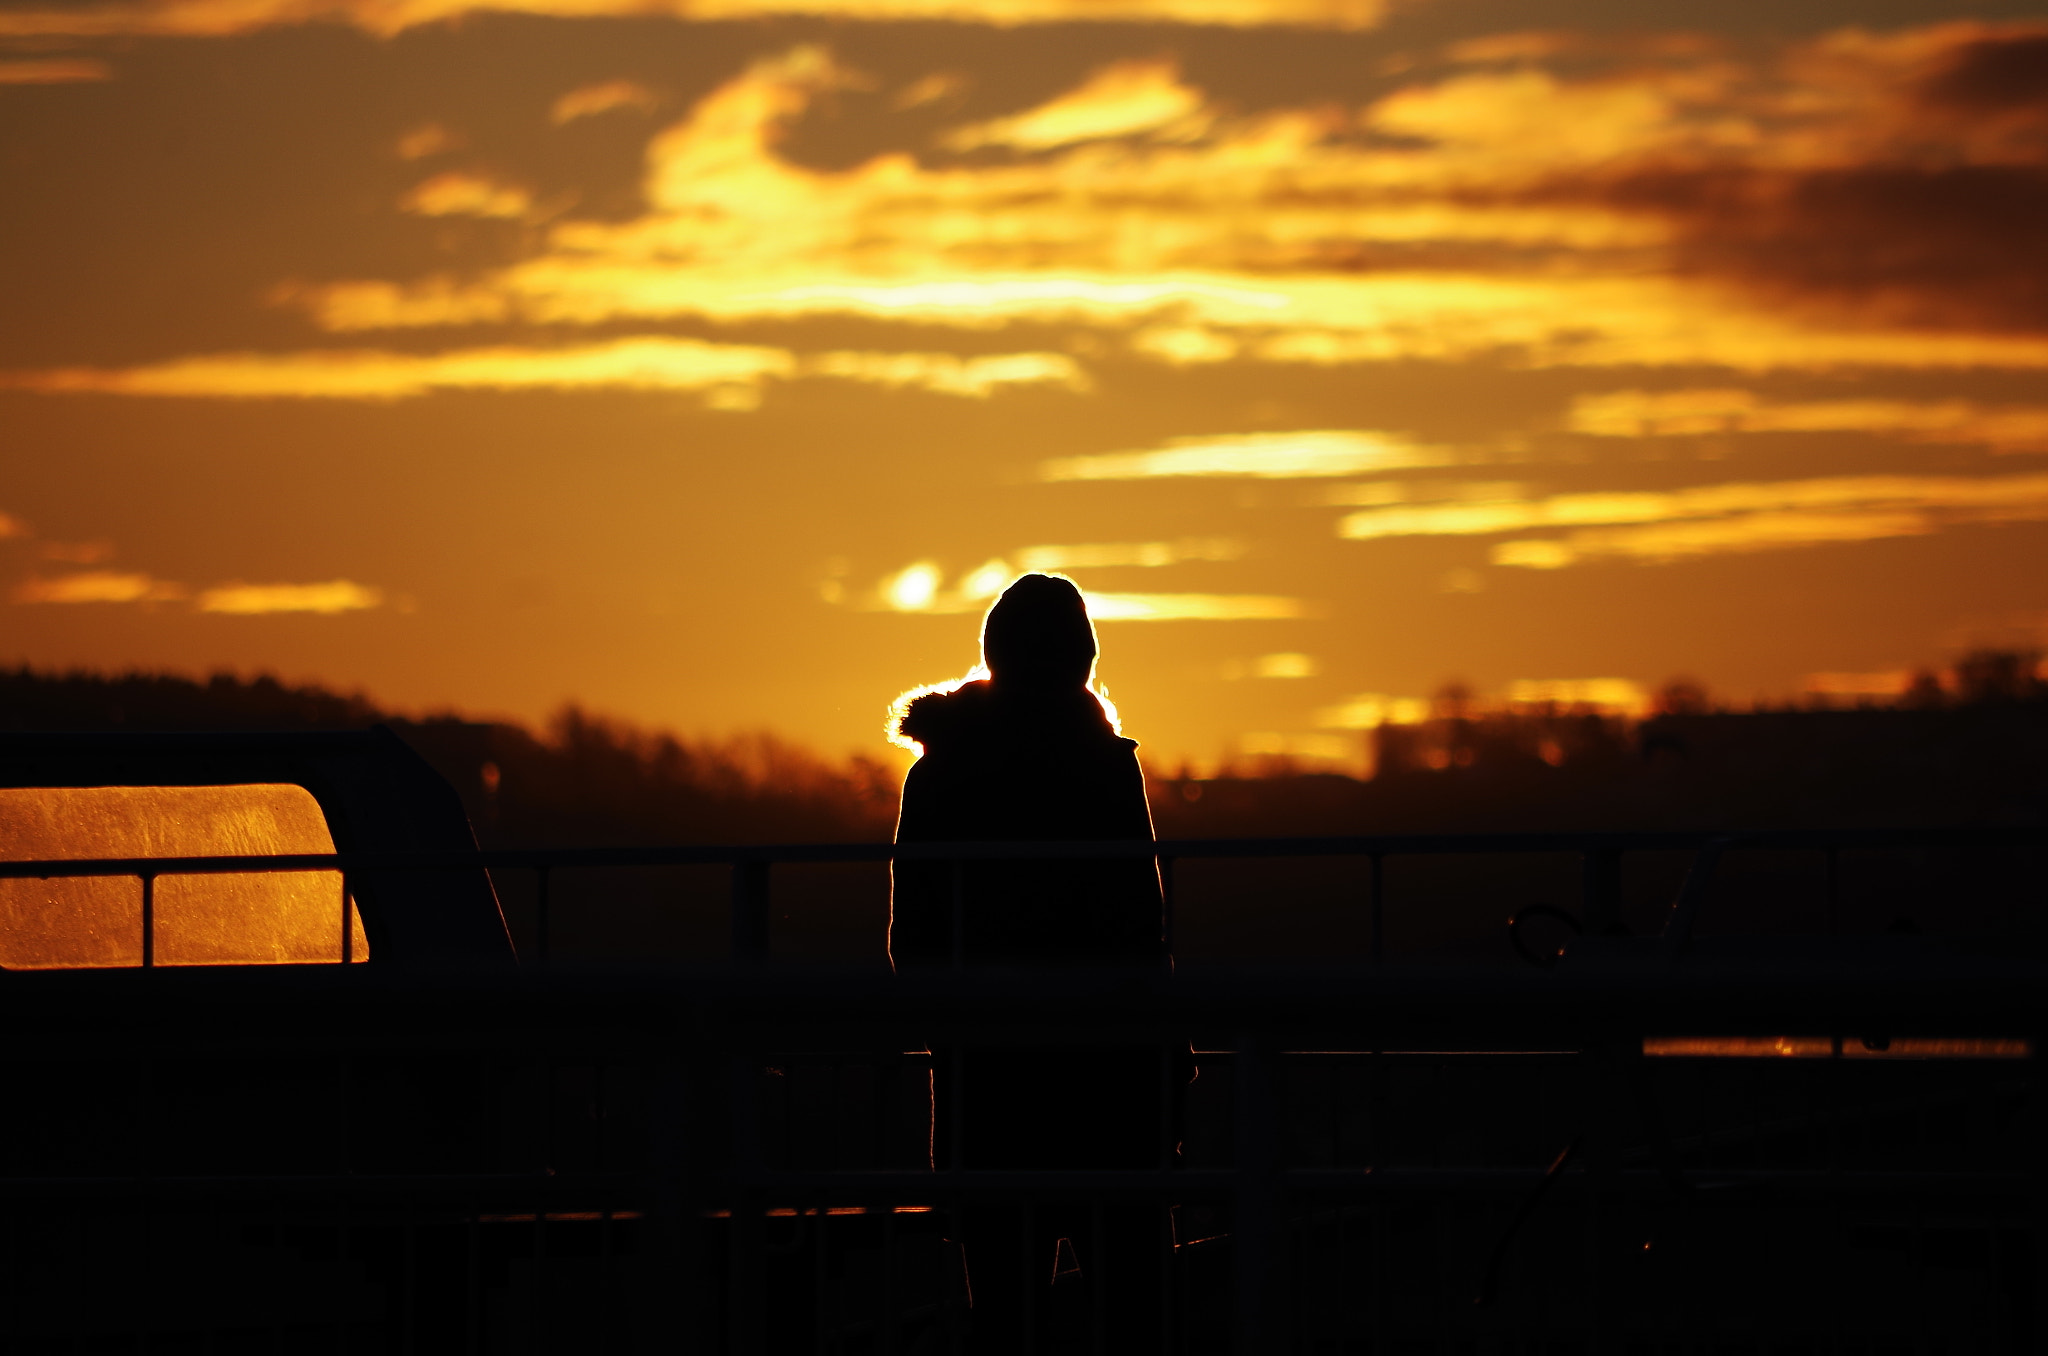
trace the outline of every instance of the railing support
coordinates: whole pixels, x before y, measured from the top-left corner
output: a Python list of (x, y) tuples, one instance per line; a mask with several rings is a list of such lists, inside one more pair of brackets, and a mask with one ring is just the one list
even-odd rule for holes
[(769, 862), (762, 860), (739, 860), (732, 865), (731, 948), (733, 961), (742, 965), (759, 966), (766, 962), (769, 946)]
[(155, 963), (155, 873), (146, 871), (140, 874), (142, 891), (141, 906), (142, 954), (141, 964), (144, 969), (153, 968)]
[(1597, 848), (1586, 851), (1583, 861), (1582, 916), (1586, 933), (1593, 936), (1605, 935), (1620, 922), (1620, 876), (1621, 850), (1609, 848)]

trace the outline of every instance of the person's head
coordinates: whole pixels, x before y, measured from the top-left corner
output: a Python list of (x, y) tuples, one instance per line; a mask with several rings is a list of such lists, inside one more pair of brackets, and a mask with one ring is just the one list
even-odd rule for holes
[(1057, 576), (1029, 573), (1012, 582), (986, 614), (982, 634), (983, 662), (999, 687), (1044, 688), (1076, 687), (1086, 685), (1097, 653), (1096, 638), (1081, 593), (1071, 581)]

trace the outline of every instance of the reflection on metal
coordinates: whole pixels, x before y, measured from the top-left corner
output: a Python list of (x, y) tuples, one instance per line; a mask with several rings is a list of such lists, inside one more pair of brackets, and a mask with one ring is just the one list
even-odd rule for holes
[[(773, 1207), (764, 1208), (759, 1213), (766, 1217), (781, 1218), (824, 1215), (829, 1216), (843, 1216), (927, 1214), (935, 1213), (937, 1207), (926, 1205), (895, 1205), (891, 1206), (846, 1206), (817, 1208)], [(731, 1209), (719, 1208), (699, 1212), (701, 1218), (727, 1219), (731, 1217)], [(620, 1218), (638, 1217), (628, 1212), (621, 1212), (613, 1217)], [(550, 1215), (550, 1219), (570, 1217)]]
[(1644, 1037), (1641, 1045), (1644, 1056), (1706, 1058), (1991, 1059), (2027, 1059), (2033, 1054), (2032, 1042), (2022, 1038), (1855, 1037), (1837, 1041), (1829, 1036), (1745, 1036), (1737, 1037)]
[[(0, 880), (0, 968), (31, 969), (252, 964), (332, 963), (367, 960), (370, 949), (354, 907), (347, 908), (348, 942), (342, 936), (342, 876), (336, 870), (192, 875), (166, 874), (144, 883), (132, 876)], [(332, 853), (333, 842), (320, 806), (304, 788), (293, 785), (0, 788), (0, 859), (23, 861), (88, 858), (148, 859), (205, 856)]]

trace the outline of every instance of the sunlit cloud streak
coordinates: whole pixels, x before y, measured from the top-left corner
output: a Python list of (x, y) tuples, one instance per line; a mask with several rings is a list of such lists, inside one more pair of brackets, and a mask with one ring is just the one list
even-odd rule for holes
[(948, 149), (963, 151), (999, 145), (1026, 151), (1041, 151), (1091, 140), (1179, 130), (1183, 140), (1206, 131), (1207, 119), (1199, 117), (1204, 99), (1201, 92), (1182, 83), (1175, 63), (1163, 60), (1117, 62), (1096, 72), (1083, 86), (1025, 113), (956, 129), (941, 140)]
[(1272, 595), (1184, 593), (1129, 593), (1092, 591), (1085, 594), (1090, 617), (1097, 622), (1202, 620), (1207, 621), (1290, 620), (1315, 617), (1317, 610), (1300, 598)]
[(1251, 669), (1252, 676), (1263, 679), (1288, 680), (1314, 677), (1321, 669), (1313, 656), (1298, 652), (1278, 652), (1259, 656), (1253, 662)]
[[(1107, 592), (1084, 588), (1090, 616), (1097, 621), (1219, 621), (1303, 619), (1317, 616), (1317, 610), (1302, 599), (1275, 595)], [(875, 610), (946, 615), (983, 611), (1021, 572), (1001, 559), (994, 559), (961, 577), (954, 589), (944, 589), (945, 571), (934, 561), (919, 561), (882, 580), (863, 605)], [(1144, 555), (1143, 547), (1035, 548), (1043, 552), (1092, 551), (1129, 556)], [(1152, 563), (1120, 558), (1118, 564)]]
[(666, 17), (692, 21), (727, 21), (779, 16), (808, 16), (868, 22), (949, 21), (1008, 27), (1044, 23), (1178, 23), (1235, 27), (1371, 28), (1384, 16), (1385, 0), (155, 0), (151, 2), (0, 10), (0, 36), (228, 36), (273, 27), (342, 22), (382, 36), (475, 13), (518, 13), (578, 19)]
[(461, 172), (449, 172), (434, 177), (420, 184), (400, 200), (400, 210), (424, 216), (467, 216), (483, 218), (518, 219), (532, 208), (532, 196), (525, 188), (502, 184), (485, 177)]
[(1557, 708), (1595, 711), (1630, 716), (1645, 716), (1652, 708), (1651, 694), (1640, 684), (1630, 679), (1609, 677), (1587, 679), (1513, 680), (1503, 695), (1509, 707)]
[(464, 137), (437, 123), (426, 123), (410, 129), (401, 135), (394, 148), (400, 158), (408, 161), (422, 159), (460, 148), (466, 143)]
[[(1136, 355), (1176, 365), (1231, 360), (1324, 364), (1488, 358), (1524, 366), (1719, 366), (1754, 372), (1840, 368), (2048, 368), (2048, 313), (2016, 323), (2039, 289), (2027, 195), (2048, 158), (2048, 112), (1960, 97), (1971, 63), (2037, 40), (2033, 26), (1955, 24), (1888, 34), (1842, 32), (1745, 56), (1704, 40), (1611, 42), (1588, 71), (1569, 38), (1458, 54), (1466, 62), (1517, 60), (1515, 69), (1453, 69), (1355, 110), (1321, 107), (1232, 114), (1155, 62), (1111, 65), (1041, 106), (954, 132), (995, 159), (931, 164), (897, 151), (842, 170), (813, 169), (782, 157), (777, 142), (817, 96), (857, 79), (817, 47), (761, 61), (712, 92), (648, 146), (645, 216), (627, 222), (562, 221), (534, 257), (480, 277), (334, 281), (295, 298), (332, 331), (513, 321), (576, 325), (681, 315), (723, 320), (833, 316), (974, 328), (1020, 321), (1079, 323), (1122, 330)], [(1920, 262), (1843, 300), (1823, 238), (1867, 252), (1877, 227)], [(1888, 174), (1953, 217), (1939, 231), (1887, 213), (1859, 186)], [(1984, 272), (1962, 291), (2005, 300), (2005, 321), (1934, 305), (1954, 290), (1937, 267)], [(2009, 178), (2010, 205), (1922, 173), (1931, 162)], [(1729, 213), (1771, 218), (1812, 249), (1715, 249), (1757, 233)], [(1828, 195), (1832, 184), (1871, 209), (1858, 215)]]
[(280, 613), (310, 613), (326, 615), (379, 608), (383, 601), (382, 590), (341, 579), (319, 583), (254, 585), (236, 582), (205, 589), (195, 602), (200, 612), (233, 615), (260, 615)]
[(559, 126), (584, 118), (598, 115), (624, 108), (630, 108), (643, 113), (652, 112), (659, 104), (658, 96), (636, 81), (619, 79), (576, 88), (557, 98), (551, 107), (550, 116), (552, 122)]
[(1353, 541), (1415, 536), (1494, 535), (1544, 528), (1578, 528), (1565, 537), (1507, 541), (1494, 547), (1489, 558), (1498, 565), (1548, 570), (1606, 556), (1656, 562), (1708, 555), (1918, 536), (1963, 524), (2048, 520), (2048, 475), (2001, 477), (1951, 477), (1889, 475), (1713, 485), (1671, 491), (1595, 492), (1526, 499), (1388, 506), (1345, 515), (1338, 534)]
[(559, 348), (494, 347), (425, 354), (364, 351), (223, 354), (117, 369), (76, 368), (0, 374), (0, 386), (50, 393), (172, 397), (352, 399), (391, 400), (453, 390), (594, 389), (702, 391), (745, 407), (768, 380), (820, 376), (978, 399), (1024, 384), (1085, 390), (1086, 374), (1066, 355), (1024, 353), (963, 358), (949, 353), (830, 352), (802, 357), (782, 348), (721, 344), (685, 338), (646, 337)]
[(1298, 479), (1342, 476), (1450, 464), (1453, 454), (1446, 449), (1425, 447), (1400, 434), (1367, 430), (1308, 430), (1176, 439), (1157, 449), (1049, 459), (1040, 463), (1039, 476), (1044, 481), (1111, 481), (1198, 477)]
[(1191, 538), (1169, 541), (1030, 546), (1011, 553), (1021, 572), (1053, 572), (1085, 568), (1135, 567), (1158, 568), (1190, 561), (1223, 562), (1242, 558), (1246, 549), (1243, 542), (1229, 538)]
[(188, 591), (180, 584), (156, 579), (145, 573), (106, 571), (87, 571), (54, 577), (33, 577), (16, 584), (10, 593), (16, 603), (39, 604), (123, 603), (170, 601), (184, 599)]
[(1894, 669), (1872, 672), (1820, 672), (1807, 675), (1803, 687), (1807, 693), (1825, 698), (1857, 700), (1891, 699), (1903, 695), (1911, 686), (1915, 676), (1911, 669)]
[(929, 392), (983, 399), (1007, 387), (1050, 386), (1076, 392), (1087, 391), (1092, 383), (1080, 365), (1064, 353), (1034, 352), (963, 357), (949, 353), (840, 351), (815, 355), (802, 360), (798, 370), (805, 376), (841, 378), (884, 387), (921, 389)]
[(1566, 426), (1573, 432), (1604, 437), (1646, 437), (1775, 432), (1852, 432), (1878, 434), (1921, 443), (1982, 444), (1997, 452), (2048, 451), (2048, 406), (1986, 406), (1968, 400), (1918, 401), (1863, 399), (1772, 403), (1744, 389), (1693, 389), (1661, 392), (1629, 391), (1581, 395), (1574, 400)]
[(44, 59), (0, 60), (0, 85), (44, 85), (103, 82), (113, 78), (112, 68), (104, 61), (88, 58), (46, 58)]
[(1367, 730), (1386, 724), (1415, 724), (1427, 719), (1431, 712), (1431, 702), (1422, 698), (1400, 698), (1378, 693), (1365, 693), (1350, 697), (1335, 705), (1318, 709), (1315, 723), (1326, 729)]

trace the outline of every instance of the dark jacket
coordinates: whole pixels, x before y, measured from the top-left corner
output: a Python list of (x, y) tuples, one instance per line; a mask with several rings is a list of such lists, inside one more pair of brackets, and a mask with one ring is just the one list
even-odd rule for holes
[[(985, 679), (913, 700), (899, 728), (924, 749), (905, 781), (896, 841), (903, 843), (990, 840), (1152, 840), (1153, 830), (1134, 741), (1116, 735), (1099, 701), (1083, 687), (1009, 690)], [(1150, 858), (1100, 861), (1011, 861), (967, 863), (962, 869), (962, 958), (971, 964), (1161, 964), (1162, 906), (1156, 866)], [(890, 948), (895, 964), (944, 963), (953, 958), (954, 866), (943, 862), (898, 862), (893, 877)]]

